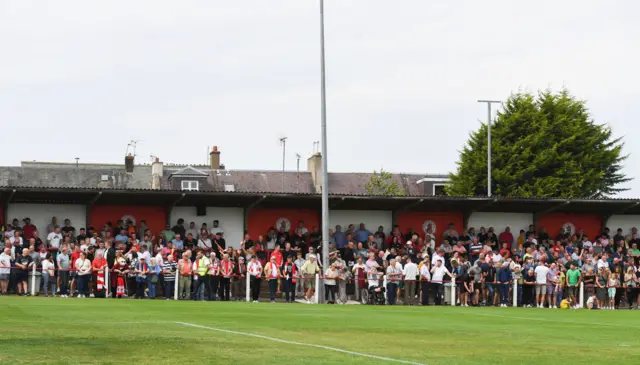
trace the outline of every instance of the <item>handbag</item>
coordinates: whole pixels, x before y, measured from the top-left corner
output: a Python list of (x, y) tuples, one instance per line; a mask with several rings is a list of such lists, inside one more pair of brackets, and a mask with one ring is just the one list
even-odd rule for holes
[(153, 274), (150, 279), (150, 283), (155, 284), (159, 283), (158, 282), (158, 275), (154, 274)]

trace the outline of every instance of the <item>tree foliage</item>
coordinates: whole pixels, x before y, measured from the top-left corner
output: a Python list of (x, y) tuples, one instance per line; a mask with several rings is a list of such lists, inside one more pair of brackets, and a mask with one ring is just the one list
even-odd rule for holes
[(397, 196), (405, 196), (405, 189), (399, 185), (397, 181), (393, 177), (392, 173), (381, 170), (380, 173), (374, 172), (371, 176), (369, 181), (365, 184), (365, 188), (370, 195)]
[[(576, 99), (564, 90), (558, 93), (546, 91), (534, 95), (530, 93), (517, 93), (510, 96), (492, 124), (492, 192), (498, 196), (588, 198), (605, 197), (628, 189), (620, 188), (619, 184), (630, 181), (621, 171), (623, 162), (627, 156), (622, 154), (623, 143), (620, 138), (612, 138), (611, 128), (593, 121), (584, 101)], [(457, 171), (449, 176), (451, 181), (446, 190), (449, 195), (466, 196), (487, 194), (487, 125), (483, 124), (478, 130), (472, 133), (460, 156)]]

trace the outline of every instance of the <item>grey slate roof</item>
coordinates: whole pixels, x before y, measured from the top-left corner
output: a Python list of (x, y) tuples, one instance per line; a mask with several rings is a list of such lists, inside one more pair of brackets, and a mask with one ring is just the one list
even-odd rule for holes
[[(125, 172), (124, 164), (84, 164), (62, 163), (25, 162), (19, 167), (0, 167), (0, 186), (25, 187), (89, 188), (112, 189), (151, 189), (151, 165), (136, 165), (132, 174)], [(193, 175), (198, 176), (197, 172), (206, 173), (207, 189), (200, 190), (225, 191), (225, 185), (233, 185), (236, 192), (293, 193), (316, 194), (311, 173), (304, 171), (285, 171), (284, 176), (284, 190), (282, 184), (283, 171), (212, 170), (207, 166), (194, 166), (164, 164), (161, 189), (172, 190), (170, 175)], [(329, 194), (352, 195), (368, 195), (364, 186), (369, 180), (371, 173), (329, 173)], [(424, 195), (424, 189), (415, 182), (426, 177), (446, 178), (446, 175), (404, 174), (394, 174), (393, 177), (399, 185), (404, 187), (407, 195)]]

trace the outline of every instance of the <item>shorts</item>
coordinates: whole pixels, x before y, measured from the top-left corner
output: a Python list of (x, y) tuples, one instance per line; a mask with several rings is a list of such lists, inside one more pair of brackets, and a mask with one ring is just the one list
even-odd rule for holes
[(568, 295), (571, 296), (575, 296), (576, 294), (576, 287), (572, 286), (569, 286), (567, 289)]
[(548, 285), (547, 288), (547, 294), (551, 295), (552, 294), (554, 293), (555, 286), (553, 285)]
[(307, 289), (315, 289), (315, 279), (312, 278), (311, 280), (305, 280), (305, 285), (303, 286)]
[(77, 273), (76, 271), (72, 271), (71, 273), (70, 271), (70, 277), (71, 279), (75, 279), (77, 277)]
[(0, 281), (8, 281), (10, 277), (10, 274), (0, 274)]
[(17, 281), (19, 282), (23, 282), (28, 281), (29, 271), (27, 270), (22, 270), (18, 273), (17, 277)]
[(536, 285), (535, 287), (535, 291), (536, 295), (544, 295), (546, 294), (547, 286), (540, 285)]
[(609, 298), (614, 298), (616, 294), (616, 288), (608, 288), (608, 294)]

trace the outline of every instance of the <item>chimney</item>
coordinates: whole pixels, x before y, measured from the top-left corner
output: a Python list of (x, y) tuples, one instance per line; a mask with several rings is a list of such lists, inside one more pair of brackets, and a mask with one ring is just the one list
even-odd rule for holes
[(125, 158), (125, 171), (128, 173), (133, 173), (134, 169), (134, 156), (133, 156), (130, 154), (128, 154)]
[(220, 153), (217, 146), (213, 146), (213, 148), (211, 152), (210, 153), (210, 168), (215, 170), (219, 170), (220, 168)]
[(322, 192), (322, 181), (323, 177), (322, 166), (322, 156), (320, 152), (315, 152), (308, 160), (307, 169), (311, 174), (316, 194)]
[(159, 161), (159, 158), (155, 158), (152, 164), (152, 189), (159, 190), (161, 187), (161, 182), (163, 174), (163, 163)]

